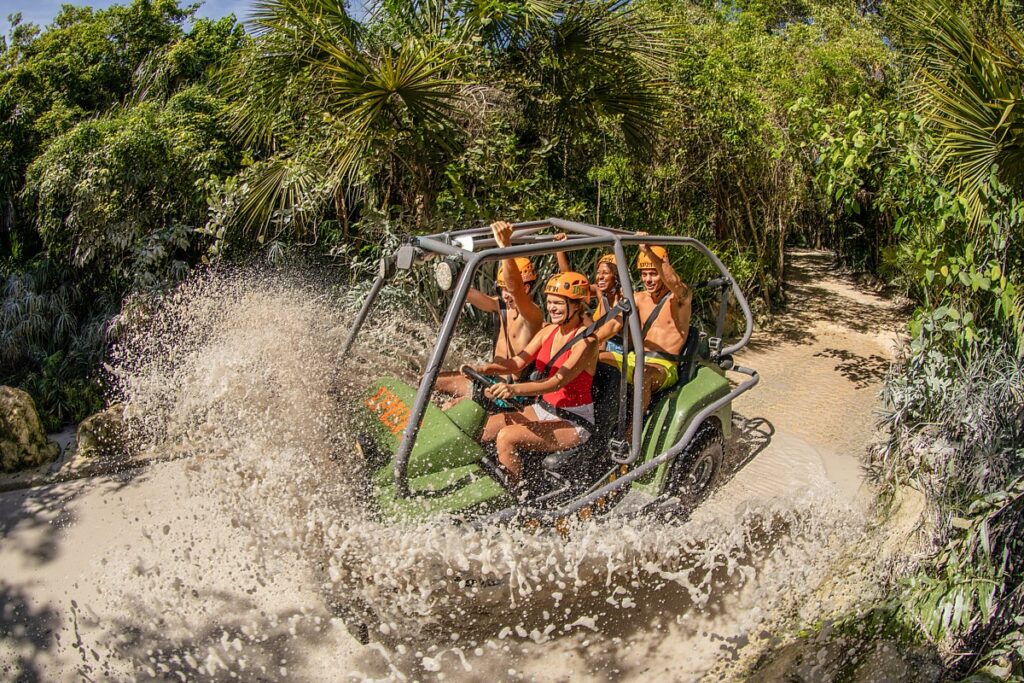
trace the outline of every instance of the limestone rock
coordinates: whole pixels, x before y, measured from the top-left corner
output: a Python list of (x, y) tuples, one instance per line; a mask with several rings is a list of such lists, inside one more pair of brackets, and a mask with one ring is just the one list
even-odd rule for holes
[(78, 428), (76, 440), (76, 459), (83, 458), (87, 459), (100, 458), (122, 458), (130, 455), (123, 410), (123, 406), (116, 404), (87, 418), (81, 422)]
[(6, 386), (0, 386), (0, 471), (9, 472), (36, 467), (50, 462), (56, 458), (59, 452), (59, 446), (48, 441), (31, 396), (22, 390)]

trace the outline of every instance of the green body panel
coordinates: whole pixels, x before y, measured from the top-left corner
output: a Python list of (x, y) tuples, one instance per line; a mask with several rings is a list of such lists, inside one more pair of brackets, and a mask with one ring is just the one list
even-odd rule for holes
[(468, 465), (409, 479), (410, 490), (417, 496), (406, 498), (395, 497), (393, 467), (389, 462), (374, 475), (374, 487), (377, 504), (383, 517), (392, 520), (412, 520), (425, 519), (439, 513), (461, 513), (468, 512), (474, 515), (483, 514), (510, 506), (514, 502), (504, 488), (475, 465)]
[(363, 430), (382, 453), (392, 457), (373, 475), (372, 482), (378, 507), (383, 517), (390, 519), (423, 519), (435, 514), (469, 512), (480, 514), (512, 505), (512, 501), (503, 487), (479, 468), (477, 463), (486, 453), (477, 441), (487, 415), (480, 405), (470, 400), (461, 401), (445, 412), (432, 404), (428, 404), (408, 465), (408, 484), (413, 497), (399, 498), (395, 495), (393, 456), (397, 449), (416, 391), (396, 378), (384, 378), (373, 386), (363, 402)]
[[(409, 458), (407, 472), (410, 479), (476, 463), (484, 456), (484, 450), (477, 441), (486, 414), (482, 407), (470, 400), (464, 400), (451, 409), (451, 414), (447, 414), (430, 402), (427, 406), (414, 447)], [(383, 378), (372, 387), (363, 403), (363, 431), (371, 437), (381, 452), (391, 456), (396, 452), (416, 391), (410, 386), (395, 378)]]
[[(641, 449), (642, 454), (638, 464), (648, 462), (674, 445), (687, 429), (694, 415), (716, 400), (728, 394), (732, 388), (721, 371), (708, 365), (700, 367), (694, 379), (661, 398), (646, 421)], [(665, 463), (633, 484), (633, 488), (653, 496), (662, 495), (670, 463)], [(712, 414), (721, 421), (724, 437), (729, 439), (731, 430), (731, 401)]]
[(479, 440), (485, 422), (486, 412), (482, 406), (471, 400), (463, 400), (456, 403), (443, 412), (450, 420), (475, 442)]
[[(441, 513), (480, 515), (513, 505), (514, 501), (504, 488), (476, 465), (486, 452), (477, 442), (486, 417), (484, 409), (471, 400), (463, 400), (445, 412), (429, 403), (408, 466), (408, 482), (412, 496), (400, 499), (395, 495), (393, 458), (389, 459), (372, 477), (376, 501), (383, 518), (420, 520)], [(731, 387), (718, 367), (702, 364), (693, 380), (672, 390), (660, 398), (646, 421), (638, 465), (651, 460), (675, 444), (688, 427), (694, 415), (714, 401), (728, 394)], [(416, 391), (395, 378), (384, 378), (373, 387), (363, 404), (364, 431), (384, 454), (393, 456), (397, 448)], [(651, 496), (662, 495), (670, 463), (666, 463), (632, 485)], [(728, 438), (731, 427), (731, 404), (727, 404), (714, 413), (721, 423), (724, 437)]]

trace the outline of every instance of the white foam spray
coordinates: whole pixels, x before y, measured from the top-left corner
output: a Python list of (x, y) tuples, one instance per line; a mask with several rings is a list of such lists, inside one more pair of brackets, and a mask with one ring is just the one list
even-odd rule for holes
[[(189, 499), (205, 501), (200, 509), (183, 512), (180, 528), (152, 529), (153, 552), (142, 549), (109, 579), (135, 617), (133, 632), (109, 630), (105, 644), (136, 674), (171, 679), (258, 677), (273, 680), (312, 678), (598, 680), (663, 676), (679, 680), (697, 679), (723, 657), (732, 657), (772, 610), (789, 609), (815, 585), (829, 555), (859, 533), (859, 522), (821, 489), (783, 500), (748, 501), (724, 514), (697, 514), (691, 520), (614, 519), (577, 526), (566, 536), (500, 526), (473, 528), (444, 517), (425, 523), (381, 524), (366, 510), (361, 466), (346, 421), (366, 385), (386, 372), (414, 379), (437, 333), (394, 297), (370, 320), (350, 358), (338, 357), (354, 311), (355, 295), (339, 296), (306, 274), (205, 273), (179, 288), (120, 350), (111, 369), (140, 443), (154, 454), (185, 457)], [(209, 543), (203, 519), (228, 519), (230, 539)], [(480, 354), (488, 340), (460, 339), (453, 352), (461, 359)], [(365, 626), (373, 642), (364, 648), (351, 643), (344, 624)], [(332, 672), (315, 669), (313, 650), (338, 665)]]

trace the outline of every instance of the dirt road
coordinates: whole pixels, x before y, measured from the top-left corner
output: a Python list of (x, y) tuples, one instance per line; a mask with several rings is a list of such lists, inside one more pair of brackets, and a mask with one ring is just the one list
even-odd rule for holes
[[(730, 449), (732, 468), (727, 482), (685, 525), (601, 527), (564, 542), (539, 539), (471, 538), (455, 528), (390, 530), (348, 519), (329, 520), (306, 499), (325, 474), (308, 468), (303, 444), (269, 445), (253, 437), (254, 426), (220, 439), (212, 452), (128, 473), (0, 494), (0, 678), (27, 680), (191, 679), (310, 680), (408, 679), (639, 680), (652, 676), (696, 680), (723, 658), (736, 657), (781, 592), (798, 595), (827, 568), (827, 555), (856, 537), (856, 511), (862, 503), (859, 455), (874, 436), (873, 410), (903, 316), (895, 305), (835, 275), (828, 254), (795, 251), (789, 255), (788, 311), (769, 332), (759, 332), (739, 361), (760, 371), (762, 384), (736, 403), (740, 436)], [(395, 614), (446, 628), (412, 634), (399, 618), (377, 644), (360, 646), (325, 606), (321, 590), (322, 564), (307, 553), (312, 543), (325, 547), (328, 558), (345, 557), (375, 579), (382, 610), (396, 605)], [(475, 593), (455, 607), (436, 591), (473, 547), (497, 548), (505, 562), (536, 595), (529, 618), (507, 601), (488, 606)], [(230, 404), (234, 385), (250, 404), (259, 400), (255, 390), (273, 384), (272, 399), (296, 404), (309, 388), (288, 396), (286, 380), (245, 380), (247, 347), (221, 338), (189, 382), (190, 405), (199, 402), (196, 382), (210, 382), (208, 406)], [(454, 627), (467, 604), (505, 619), (507, 628)], [(259, 314), (236, 322), (240, 344), (267, 325)], [(183, 434), (200, 434), (194, 411)], [(273, 315), (297, 315), (287, 301)], [(294, 347), (296, 337), (283, 336), (282, 347)], [(259, 358), (274, 357), (264, 341)], [(598, 567), (585, 576), (579, 566)]]

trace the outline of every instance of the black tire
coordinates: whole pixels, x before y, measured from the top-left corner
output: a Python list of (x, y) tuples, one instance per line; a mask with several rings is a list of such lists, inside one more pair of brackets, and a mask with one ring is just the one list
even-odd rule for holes
[(724, 441), (721, 430), (715, 422), (709, 421), (703, 424), (688, 446), (672, 463), (668, 474), (665, 493), (679, 499), (682, 505), (689, 509), (698, 506), (717, 486), (724, 457)]

